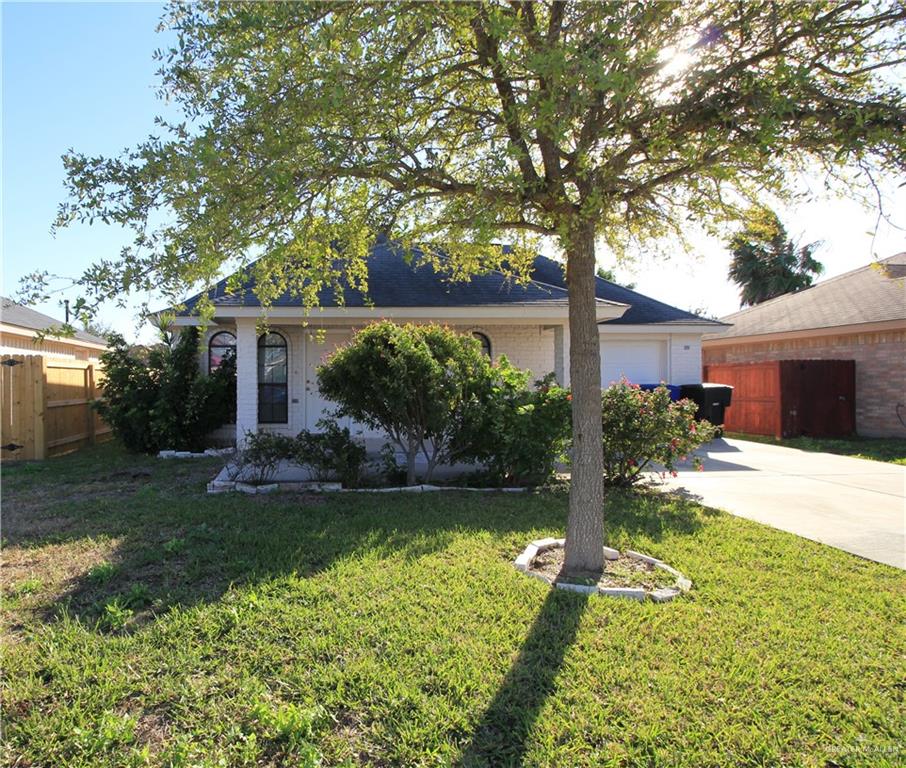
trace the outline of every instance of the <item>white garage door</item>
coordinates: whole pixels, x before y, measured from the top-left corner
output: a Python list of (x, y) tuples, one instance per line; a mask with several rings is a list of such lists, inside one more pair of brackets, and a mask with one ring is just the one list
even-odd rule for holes
[(601, 341), (602, 371), (602, 386), (607, 387), (610, 383), (618, 381), (623, 377), (636, 384), (654, 384), (667, 380), (666, 351), (666, 343), (662, 341), (642, 340), (638, 341)]

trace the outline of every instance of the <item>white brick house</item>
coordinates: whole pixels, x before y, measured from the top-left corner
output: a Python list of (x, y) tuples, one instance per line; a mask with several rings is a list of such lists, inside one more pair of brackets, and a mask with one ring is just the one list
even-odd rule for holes
[[(561, 264), (543, 257), (536, 258), (531, 283), (515, 284), (498, 271), (476, 276), (466, 282), (453, 283), (437, 275), (429, 265), (406, 261), (388, 242), (378, 242), (369, 259), (368, 296), (346, 287), (342, 307), (331, 290), (322, 291), (320, 306), (306, 311), (297, 298), (284, 295), (265, 310), (260, 306), (249, 281), (238, 292), (230, 293), (224, 279), (208, 293), (216, 309), (213, 323), (206, 328), (200, 364), (205, 371), (217, 365), (222, 354), (235, 354), (237, 369), (237, 410), (235, 423), (218, 436), (241, 443), (245, 433), (262, 429), (293, 434), (312, 428), (330, 407), (317, 389), (316, 367), (338, 346), (349, 341), (356, 330), (380, 318), (403, 322), (439, 322), (462, 332), (476, 334), (493, 359), (505, 354), (515, 365), (530, 370), (537, 379), (551, 372), (564, 384), (569, 384), (569, 342), (567, 293)], [(723, 326), (598, 278), (598, 315), (602, 356), (602, 379), (605, 385), (624, 376), (637, 383), (696, 383), (701, 381), (701, 335)], [(177, 326), (196, 325), (199, 295), (189, 299), (175, 320)], [(258, 320), (267, 317), (268, 334), (258, 333)], [(384, 439), (350, 424), (367, 438)]]

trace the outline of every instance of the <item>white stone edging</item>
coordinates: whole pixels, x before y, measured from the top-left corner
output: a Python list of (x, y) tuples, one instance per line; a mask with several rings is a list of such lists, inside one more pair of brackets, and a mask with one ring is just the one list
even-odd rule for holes
[(213, 448), (209, 448), (202, 452), (196, 452), (169, 450), (161, 450), (158, 454), (158, 458), (163, 459), (191, 459), (200, 458), (221, 457), (229, 455), (235, 452), (233, 448), (228, 447), (220, 449)]
[(514, 493), (528, 491), (526, 487), (484, 488), (428, 485), (424, 484), (413, 486), (401, 486), (385, 488), (343, 488), (340, 482), (283, 482), (258, 485), (234, 481), (223, 481), (214, 479), (207, 484), (207, 493), (214, 494), (232, 492), (241, 492), (249, 494), (271, 493), (279, 490), (290, 491), (358, 493), (421, 493), (446, 491), (495, 492)]
[[(691, 589), (693, 583), (680, 572), (657, 558), (630, 550), (623, 553), (628, 557), (648, 563), (669, 573), (676, 578), (675, 585), (668, 587), (662, 587), (651, 590), (639, 587), (603, 587), (596, 585), (591, 585), (556, 582), (543, 574), (530, 570), (532, 563), (538, 554), (550, 549), (565, 547), (565, 539), (546, 538), (532, 541), (514, 561), (514, 567), (519, 571), (559, 589), (586, 594), (598, 594), (611, 597), (619, 597), (644, 601), (649, 598), (656, 603), (668, 602)], [(616, 549), (604, 547), (604, 559), (617, 560), (620, 553)]]

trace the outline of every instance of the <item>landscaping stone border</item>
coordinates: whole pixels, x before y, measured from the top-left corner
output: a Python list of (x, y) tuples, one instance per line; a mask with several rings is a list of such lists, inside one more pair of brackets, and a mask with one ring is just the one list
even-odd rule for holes
[(163, 459), (187, 459), (217, 457), (221, 457), (231, 455), (236, 449), (229, 447), (220, 449), (214, 448), (209, 448), (202, 452), (196, 452), (169, 450), (161, 450), (158, 454), (158, 458)]
[[(670, 601), (692, 588), (692, 582), (680, 572), (657, 558), (630, 550), (623, 553), (625, 556), (648, 563), (673, 575), (676, 580), (674, 586), (648, 590), (644, 588), (624, 587), (603, 587), (596, 585), (589, 585), (558, 582), (540, 573), (529, 570), (532, 563), (538, 554), (548, 550), (565, 547), (565, 539), (546, 538), (532, 541), (514, 561), (515, 569), (560, 589), (586, 594), (598, 594), (611, 597), (620, 597), (643, 601), (650, 598), (654, 602), (661, 603)], [(620, 551), (604, 546), (604, 559), (615, 560), (620, 556)]]
[(530, 489), (524, 487), (500, 488), (480, 488), (425, 485), (407, 486), (345, 489), (339, 482), (319, 482), (315, 481), (299, 482), (283, 482), (258, 485), (235, 481), (226, 481), (214, 479), (207, 484), (207, 493), (212, 494), (235, 492), (250, 494), (264, 494), (278, 491), (313, 492), (372, 493), (422, 493), (446, 491), (489, 492), (503, 492), (507, 493), (524, 492)]

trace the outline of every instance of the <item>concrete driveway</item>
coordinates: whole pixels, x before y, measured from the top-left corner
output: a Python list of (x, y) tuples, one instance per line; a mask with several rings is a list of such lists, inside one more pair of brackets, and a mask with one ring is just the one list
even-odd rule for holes
[(704, 471), (699, 472), (688, 466), (683, 467), (676, 478), (652, 478), (658, 488), (685, 492), (699, 499), (704, 504), (879, 562), (906, 570), (906, 467), (890, 464), (732, 439), (719, 439), (696, 452), (704, 458)]

